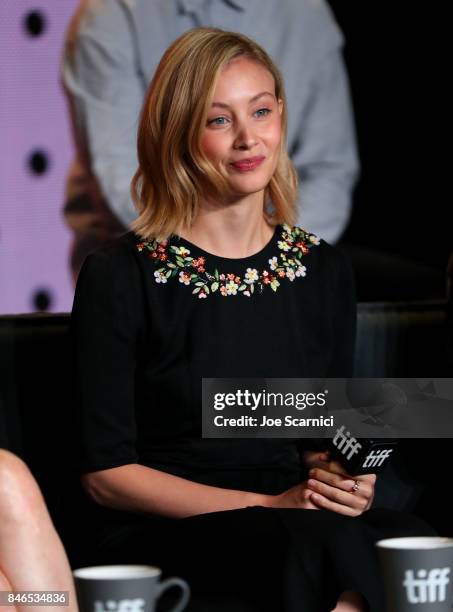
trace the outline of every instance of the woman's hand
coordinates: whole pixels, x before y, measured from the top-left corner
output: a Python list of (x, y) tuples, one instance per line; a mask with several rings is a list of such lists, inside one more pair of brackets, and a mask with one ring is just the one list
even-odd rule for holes
[(368, 474), (357, 476), (350, 476), (344, 469), (341, 464), (335, 461), (330, 461), (326, 453), (324, 453), (326, 460), (315, 459), (312, 464), (317, 464), (309, 470), (309, 479), (306, 483), (311, 494), (309, 498), (311, 503), (321, 508), (349, 516), (358, 516), (370, 508), (373, 500), (376, 478), (376, 474)]
[[(312, 503), (311, 498), (313, 492), (309, 487), (307, 482), (303, 482), (278, 495), (268, 497), (265, 506), (279, 508), (296, 508), (317, 510), (322, 506)], [(324, 468), (327, 466), (328, 456), (327, 452), (304, 451), (301, 456), (304, 465), (307, 469), (318, 468)]]
[(304, 509), (317, 510), (320, 508), (311, 502), (310, 499), (313, 493), (308, 487), (307, 482), (303, 482), (278, 495), (272, 496), (267, 496), (265, 505), (268, 507), (279, 508), (295, 508)]
[(348, 516), (358, 516), (370, 508), (373, 500), (376, 478), (376, 474), (369, 474), (357, 476), (352, 476), (347, 473), (339, 462), (330, 460), (328, 451), (319, 452), (307, 451), (302, 454), (302, 459), (305, 466), (309, 471), (309, 479), (276, 496), (268, 496), (264, 505), (276, 508), (324, 509)]

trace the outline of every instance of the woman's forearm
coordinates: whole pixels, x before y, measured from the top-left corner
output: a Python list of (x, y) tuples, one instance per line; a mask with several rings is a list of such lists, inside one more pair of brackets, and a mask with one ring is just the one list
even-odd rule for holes
[(242, 508), (259, 505), (265, 506), (269, 503), (271, 496), (204, 485), (138, 464), (131, 464), (91, 473), (82, 476), (82, 482), (86, 491), (100, 505), (126, 511), (157, 514), (173, 518), (181, 518), (204, 513)]

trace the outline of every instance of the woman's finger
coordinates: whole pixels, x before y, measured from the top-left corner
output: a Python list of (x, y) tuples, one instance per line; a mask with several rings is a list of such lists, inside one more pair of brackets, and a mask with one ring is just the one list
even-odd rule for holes
[(320, 468), (315, 468), (309, 471), (309, 477), (313, 479), (341, 489), (349, 492), (353, 491), (356, 480), (351, 478), (350, 476), (346, 476)]
[(318, 480), (310, 479), (307, 483), (310, 490), (312, 490), (315, 494), (319, 494), (333, 502), (353, 508), (362, 511), (366, 509), (372, 496), (373, 491), (367, 483), (360, 483), (364, 486), (359, 486), (358, 490), (353, 492), (351, 488), (349, 491), (343, 490), (335, 486), (332, 486)]
[(349, 506), (338, 503), (331, 500), (318, 493), (313, 493), (310, 499), (315, 504), (320, 508), (348, 516), (356, 517), (362, 514), (363, 510)]
[[(347, 477), (351, 480), (356, 481), (356, 480), (363, 481), (361, 480), (367, 481), (374, 485), (376, 481), (376, 474), (371, 473), (367, 474), (353, 475), (348, 473), (342, 465), (337, 461), (329, 461), (324, 468), (331, 472)], [(316, 465), (312, 467), (317, 467)]]
[(329, 456), (327, 452), (321, 452), (305, 451), (303, 455), (304, 461), (305, 466), (309, 469), (316, 467), (321, 467), (326, 468), (328, 464), (328, 460)]
[(364, 474), (352, 477), (354, 480), (365, 481), (369, 483), (373, 486), (375, 485), (377, 477), (376, 474), (370, 473), (372, 474)]

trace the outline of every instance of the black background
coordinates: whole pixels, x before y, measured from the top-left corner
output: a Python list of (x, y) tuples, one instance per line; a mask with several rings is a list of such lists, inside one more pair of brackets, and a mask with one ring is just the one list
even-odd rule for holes
[(443, 64), (447, 52), (444, 31), (448, 22), (445, 6), (400, 1), (384, 2), (341, 0), (328, 0), (345, 37), (344, 55), (349, 74), (355, 114), (362, 173), (355, 192), (353, 214), (342, 240), (348, 242), (398, 254), (444, 269), (453, 243), (450, 217), (451, 199), (446, 163), (451, 154), (446, 132), (447, 115), (443, 108), (444, 92), (449, 72)]

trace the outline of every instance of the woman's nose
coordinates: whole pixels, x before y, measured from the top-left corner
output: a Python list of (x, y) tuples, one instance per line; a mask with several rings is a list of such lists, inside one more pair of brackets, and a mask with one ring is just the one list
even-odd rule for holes
[(252, 129), (246, 123), (239, 125), (237, 131), (234, 143), (234, 148), (247, 150), (252, 148), (256, 143), (256, 138), (254, 134)]

